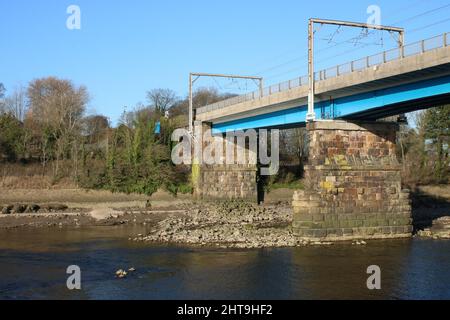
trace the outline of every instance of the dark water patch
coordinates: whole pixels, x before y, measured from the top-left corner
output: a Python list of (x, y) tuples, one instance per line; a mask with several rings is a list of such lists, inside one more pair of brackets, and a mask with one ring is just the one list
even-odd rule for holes
[[(145, 231), (139, 228), (121, 227), (98, 228), (52, 231), (41, 229), (25, 233), (19, 230), (0, 233), (0, 299), (7, 299), (450, 299), (450, 241), (406, 240), (370, 242), (368, 246), (337, 245), (329, 247), (315, 247), (253, 250), (237, 250), (177, 247), (136, 243), (128, 241), (128, 237)], [(71, 292), (66, 287), (66, 268), (70, 265), (79, 265), (82, 271), (82, 291)], [(382, 291), (368, 291), (366, 284), (368, 276), (366, 272), (369, 265), (379, 265), (382, 271)], [(125, 279), (114, 278), (117, 269), (137, 268)]]

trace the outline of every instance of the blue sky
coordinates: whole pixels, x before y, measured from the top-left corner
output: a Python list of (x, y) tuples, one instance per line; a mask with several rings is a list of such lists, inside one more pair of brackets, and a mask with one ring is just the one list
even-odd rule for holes
[[(27, 85), (32, 79), (49, 76), (71, 79), (78, 85), (86, 85), (92, 97), (88, 111), (107, 115), (115, 123), (126, 105), (130, 110), (139, 102), (145, 102), (145, 92), (153, 88), (172, 88), (181, 98), (187, 94), (189, 71), (264, 75), (267, 84), (276, 83), (306, 74), (307, 20), (312, 17), (366, 22), (368, 15), (366, 11), (369, 5), (375, 4), (381, 8), (382, 24), (406, 27), (406, 42), (421, 40), (450, 30), (450, 1), (432, 0), (369, 0), (318, 1), (288, 0), (269, 1), (246, 0), (208, 1), (204, 0), (178, 1), (170, 0), (158, 1), (146, 0), (111, 1), (101, 0), (47, 0), (33, 1), (18, 0), (12, 1), (0, 0), (0, 79), (10, 91), (17, 85)], [(344, 41), (360, 34), (360, 30), (340, 29), (336, 35), (336, 28), (324, 27), (317, 31), (317, 68), (321, 69), (379, 52), (396, 45), (387, 34), (375, 33), (355, 45)], [(227, 80), (218, 81), (203, 79), (197, 86), (216, 86), (219, 90), (239, 93), (255, 89), (252, 83), (231, 83)], [(81, 30), (66, 29), (67, 7), (73, 3), (81, 8)], [(344, 44), (329, 49), (336, 41)]]

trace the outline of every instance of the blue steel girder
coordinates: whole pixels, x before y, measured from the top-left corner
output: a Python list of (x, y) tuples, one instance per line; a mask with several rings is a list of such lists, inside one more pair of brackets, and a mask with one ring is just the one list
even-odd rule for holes
[[(343, 118), (348, 119), (371, 120), (397, 114), (433, 107), (441, 104), (450, 103), (450, 76), (436, 78), (368, 92), (319, 102), (315, 104), (316, 115), (318, 120)], [(228, 131), (267, 128), (284, 128), (305, 125), (307, 110), (307, 105), (303, 105), (292, 108), (275, 112), (240, 119), (222, 123), (213, 124), (213, 129), (214, 133), (224, 133)]]

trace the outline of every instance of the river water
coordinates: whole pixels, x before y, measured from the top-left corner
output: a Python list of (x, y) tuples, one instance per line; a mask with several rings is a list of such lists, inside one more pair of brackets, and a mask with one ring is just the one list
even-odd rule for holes
[[(336, 245), (329, 247), (313, 247), (255, 250), (232, 250), (153, 245), (130, 242), (127, 237), (146, 231), (138, 227), (100, 227), (77, 229), (43, 229), (6, 231), (0, 232), (0, 299), (450, 299), (450, 241), (408, 240), (370, 242), (368, 246)], [(82, 291), (69, 291), (66, 286), (67, 275), (66, 270), (69, 265), (78, 265), (82, 271)], [(367, 290), (367, 269), (371, 264), (380, 266), (382, 273), (382, 288), (379, 292)], [(138, 270), (125, 279), (115, 279), (115, 270), (132, 267)]]

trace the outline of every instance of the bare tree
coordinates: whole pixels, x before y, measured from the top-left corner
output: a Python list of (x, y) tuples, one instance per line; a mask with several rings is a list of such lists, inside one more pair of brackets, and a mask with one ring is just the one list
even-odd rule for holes
[(100, 143), (101, 140), (105, 135), (110, 127), (108, 118), (104, 116), (100, 115), (93, 115), (88, 117), (84, 118), (83, 123), (83, 134), (87, 139), (89, 144)]
[[(194, 109), (196, 109), (220, 101), (237, 96), (234, 94), (226, 93), (222, 94), (215, 88), (201, 87), (196, 90), (193, 95), (193, 105)], [(174, 117), (182, 115), (187, 117), (189, 104), (188, 98), (182, 100), (175, 103), (171, 109), (171, 116)]]
[(167, 89), (153, 89), (147, 93), (147, 99), (150, 104), (155, 110), (157, 112), (163, 114), (167, 111), (174, 106), (178, 99), (176, 94), (173, 90)]
[(27, 96), (26, 89), (22, 86), (17, 86), (11, 94), (6, 97), (4, 104), (4, 108), (5, 112), (9, 113), (17, 119), (22, 122), (23, 122), (26, 115), (27, 109)]
[(236, 96), (236, 95), (228, 93), (220, 94), (216, 88), (212, 88), (202, 87), (197, 90), (194, 94), (193, 99), (193, 104), (194, 108), (198, 108), (224, 100)]
[(282, 132), (282, 147), (283, 151), (286, 155), (295, 157), (298, 162), (298, 174), (301, 175), (303, 174), (304, 161), (307, 155), (308, 145), (308, 136), (306, 128), (296, 128), (292, 129), (286, 130)]
[(6, 90), (3, 84), (4, 83), (0, 83), (0, 113), (1, 115), (4, 111), (4, 97)]
[(30, 115), (34, 121), (41, 124), (41, 126), (46, 132), (45, 136), (48, 136), (54, 140), (56, 148), (55, 152), (56, 160), (56, 166), (53, 173), (58, 176), (59, 164), (59, 160), (64, 160), (69, 151), (73, 153), (73, 147), (77, 146), (77, 142), (80, 135), (81, 127), (81, 122), (89, 97), (87, 90), (84, 86), (76, 87), (71, 81), (48, 77), (49, 78), (38, 79), (31, 82), (28, 89), (28, 96), (30, 104)]
[(30, 102), (30, 106), (33, 118), (38, 121), (48, 124), (53, 127), (64, 132), (71, 131), (79, 124), (87, 104), (89, 100), (89, 96), (87, 90), (84, 86), (76, 87), (71, 81), (58, 79), (53, 77), (38, 79), (31, 82), (28, 89), (28, 95)]
[[(156, 112), (154, 108), (149, 106), (145, 106), (143, 103), (139, 102), (135, 106), (131, 111), (127, 111), (127, 109), (125, 108), (119, 120), (119, 123), (124, 125), (128, 127), (129, 128), (134, 128), (136, 123), (138, 119), (143, 117), (149, 119), (154, 117)], [(156, 116), (161, 115), (159, 112)]]

